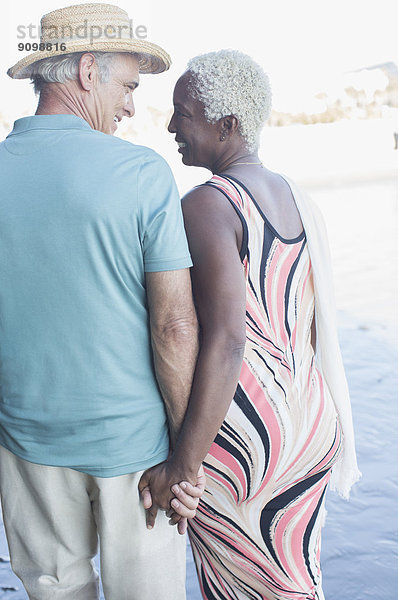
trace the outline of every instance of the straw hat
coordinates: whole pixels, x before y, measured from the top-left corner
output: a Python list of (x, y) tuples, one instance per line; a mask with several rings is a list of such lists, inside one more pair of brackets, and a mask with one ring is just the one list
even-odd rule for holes
[(32, 53), (20, 60), (15, 65), (8, 69), (7, 73), (11, 78), (20, 79), (30, 77), (30, 66), (37, 61), (49, 57), (77, 52), (90, 52), (94, 51), (135, 53), (139, 55), (140, 73), (159, 73), (169, 69), (171, 62), (170, 57), (162, 48), (146, 40), (134, 38), (131, 29), (131, 24), (128, 15), (125, 11), (114, 5), (95, 3), (89, 3), (70, 6), (50, 12), (41, 18), (41, 34), (40, 43), (45, 44), (44, 49)]

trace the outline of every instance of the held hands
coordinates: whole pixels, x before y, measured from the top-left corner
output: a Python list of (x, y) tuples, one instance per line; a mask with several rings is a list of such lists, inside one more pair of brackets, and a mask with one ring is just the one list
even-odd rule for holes
[[(201, 464), (197, 477), (196, 485), (194, 486), (187, 481), (183, 481), (179, 484), (173, 485), (171, 489), (174, 491), (176, 497), (171, 502), (171, 509), (165, 513), (170, 518), (169, 523), (171, 525), (177, 525), (178, 532), (182, 535), (186, 532), (187, 526), (187, 519), (195, 516), (200, 497), (203, 495), (206, 481), (203, 467)], [(195, 504), (195, 508), (192, 512), (194, 514), (188, 514), (188, 506), (193, 504)]]
[[(181, 474), (177, 473), (171, 464), (167, 461), (162, 463), (145, 471), (141, 478), (138, 486), (147, 516), (147, 526), (150, 530), (154, 526), (158, 510), (164, 510), (170, 519), (169, 523), (173, 525), (177, 524), (178, 532), (184, 534), (187, 527), (187, 519), (195, 516), (200, 497), (202, 496), (205, 486), (205, 477), (202, 465), (195, 480), (181, 482)], [(179, 480), (181, 483), (174, 483)]]

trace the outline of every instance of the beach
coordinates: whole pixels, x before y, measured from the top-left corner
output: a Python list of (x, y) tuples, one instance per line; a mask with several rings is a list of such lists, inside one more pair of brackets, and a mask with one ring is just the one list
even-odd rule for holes
[[(336, 295), (339, 335), (351, 394), (359, 464), (363, 477), (353, 489), (348, 502), (329, 490), (327, 500), (328, 513), (323, 533), (321, 559), (326, 600), (396, 600), (398, 585), (398, 518), (397, 514), (398, 486), (397, 458), (398, 454), (398, 438), (396, 434), (398, 419), (398, 312), (396, 308), (398, 293), (398, 152), (393, 149), (392, 121), (371, 121), (314, 126), (265, 129), (263, 157), (267, 165), (290, 176), (306, 189), (318, 204), (326, 220), (332, 255)], [(0, 528), (0, 599), (27, 600), (20, 581), (11, 573), (4, 532)], [(204, 173), (191, 175), (192, 171), (181, 167), (169, 140), (162, 136), (157, 142), (157, 148), (170, 162), (182, 193), (192, 185), (206, 178)], [(187, 563), (187, 600), (201, 600), (192, 559), (188, 554)]]

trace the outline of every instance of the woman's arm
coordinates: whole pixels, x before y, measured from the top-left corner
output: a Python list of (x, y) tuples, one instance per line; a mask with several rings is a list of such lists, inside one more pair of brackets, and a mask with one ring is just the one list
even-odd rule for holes
[(244, 271), (239, 255), (242, 226), (239, 218), (234, 209), (220, 192), (209, 186), (196, 188), (183, 199), (184, 220), (194, 266), (191, 271), (194, 297), (200, 326), (200, 347), (189, 404), (175, 450), (170, 460), (181, 473), (180, 481), (186, 479), (183, 473), (196, 474), (220, 428), (236, 390), (240, 374), (246, 337), (245, 331), (246, 295)]
[[(241, 370), (245, 341), (246, 290), (244, 272), (239, 253), (242, 230), (240, 219), (226, 198), (214, 188), (200, 187), (189, 193), (183, 200), (183, 208), (186, 231), (194, 266), (191, 271), (193, 291), (200, 327), (200, 348), (187, 411), (171, 457), (164, 463), (146, 471), (140, 481), (139, 488), (144, 498), (144, 505), (147, 510), (147, 526), (152, 527), (155, 523), (157, 508), (166, 509), (171, 517), (170, 503), (175, 495), (186, 508), (173, 505), (175, 517), (171, 522), (176, 523), (180, 516), (190, 516), (185, 508), (195, 510), (198, 496), (204, 491), (197, 484), (198, 472), (205, 457), (220, 428), (236, 390)], [(185, 481), (187, 495), (192, 497), (188, 503), (182, 494), (172, 492), (172, 484)]]

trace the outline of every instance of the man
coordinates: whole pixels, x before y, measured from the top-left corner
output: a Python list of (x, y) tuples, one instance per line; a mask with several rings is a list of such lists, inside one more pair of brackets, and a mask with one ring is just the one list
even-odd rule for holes
[[(31, 599), (95, 600), (98, 596), (98, 575), (92, 566), (99, 536), (101, 552), (101, 575), (106, 600), (179, 600), (185, 598), (185, 540), (160, 512), (152, 532), (145, 527), (145, 510), (139, 500), (138, 483), (143, 471), (164, 461), (169, 453), (168, 427), (174, 440), (185, 414), (197, 352), (197, 323), (191, 296), (189, 271), (190, 261), (175, 182), (166, 163), (152, 150), (112, 137), (121, 118), (134, 116), (133, 93), (139, 83), (139, 72), (157, 73), (169, 68), (169, 56), (154, 44), (129, 38), (128, 15), (116, 6), (89, 3), (53, 11), (41, 19), (44, 49), (22, 59), (7, 72), (14, 78), (31, 78), (40, 97), (35, 116), (18, 119), (0, 149), (0, 479), (3, 513), (13, 570), (21, 579)], [(195, 485), (192, 474), (169, 470), (165, 488), (183, 479)], [(195, 504), (186, 499), (187, 509), (180, 505), (180, 515), (193, 517)]]

